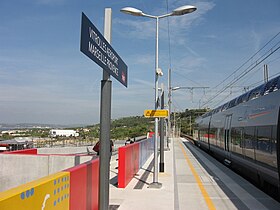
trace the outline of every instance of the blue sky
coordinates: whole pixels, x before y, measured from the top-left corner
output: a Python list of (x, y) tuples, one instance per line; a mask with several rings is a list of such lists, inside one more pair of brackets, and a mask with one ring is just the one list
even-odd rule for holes
[[(270, 49), (279, 46), (280, 34), (242, 68), (226, 81), (225, 79), (270, 40), (280, 31), (280, 0), (237, 0), (233, 1), (203, 0), (152, 1), (144, 0), (129, 1), (125, 0), (82, 1), (74, 0), (2, 0), (0, 6), (0, 123), (42, 123), (65, 124), (91, 124), (99, 122), (100, 97), (100, 81), (102, 77), (102, 70), (88, 58), (80, 52), (80, 40), (81, 12), (85, 13), (96, 27), (103, 33), (104, 15), (104, 8), (108, 7), (112, 8), (113, 25), (112, 30), (112, 45), (128, 66), (128, 89), (113, 78), (112, 109), (112, 119), (128, 116), (142, 115), (144, 110), (154, 108), (155, 25), (155, 20), (147, 18), (127, 15), (120, 12), (121, 8), (128, 6), (135, 7), (150, 15), (159, 15), (167, 13), (180, 6), (188, 4), (193, 5), (199, 8), (193, 13), (178, 17), (171, 17), (160, 20), (159, 43), (159, 65), (165, 75), (158, 81), (167, 87), (167, 71), (171, 66), (172, 72), (172, 86), (187, 87), (195, 87), (204, 86), (211, 87), (206, 91), (194, 90), (192, 95), (189, 90), (183, 89), (173, 92), (173, 107), (177, 111), (181, 111), (187, 108), (197, 108), (205, 103), (208, 107), (213, 108), (218, 105), (220, 101), (227, 100), (242, 93), (244, 87), (250, 86), (262, 80), (262, 63), (230, 88), (210, 102), (206, 103), (216, 92), (233, 79), (237, 77), (240, 72), (250, 66)], [(280, 55), (279, 49), (265, 60), (269, 66), (269, 76), (279, 74)], [(215, 86), (225, 80), (223, 85)]]

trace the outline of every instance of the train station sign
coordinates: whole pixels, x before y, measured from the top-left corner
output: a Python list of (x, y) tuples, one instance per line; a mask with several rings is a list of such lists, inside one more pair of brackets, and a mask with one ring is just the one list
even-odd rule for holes
[(91, 22), (83, 12), (82, 15), (81, 34), (80, 51), (82, 52), (101, 67), (127, 88), (127, 66), (124, 62), (108, 42), (98, 30)]
[(147, 118), (153, 117), (156, 118), (161, 118), (161, 117), (163, 118), (168, 117), (168, 110), (145, 110), (144, 112), (144, 116)]

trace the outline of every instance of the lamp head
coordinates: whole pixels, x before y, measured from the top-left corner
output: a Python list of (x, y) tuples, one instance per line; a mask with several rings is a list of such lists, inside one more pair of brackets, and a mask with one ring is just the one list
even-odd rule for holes
[(126, 14), (129, 14), (135, 16), (143, 16), (143, 12), (141, 10), (131, 7), (124, 7), (126, 8), (122, 8), (120, 11)]
[(182, 87), (172, 87), (172, 91), (180, 89)]
[(183, 15), (194, 12), (194, 11), (198, 9), (194, 6), (190, 5), (185, 5), (183, 6), (182, 6), (172, 11), (172, 15), (174, 16), (178, 16)]

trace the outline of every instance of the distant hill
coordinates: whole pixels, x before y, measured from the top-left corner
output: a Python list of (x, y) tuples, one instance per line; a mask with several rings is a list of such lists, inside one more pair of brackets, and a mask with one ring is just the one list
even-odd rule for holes
[[(130, 117), (126, 117), (118, 119), (112, 120), (111, 123), (111, 138), (114, 139), (123, 139), (132, 138), (145, 135), (150, 131), (153, 130), (154, 124), (153, 125), (154, 119), (152, 118), (146, 118), (142, 116), (134, 116)], [(99, 124), (98, 124), (91, 126), (87, 126), (87, 127), (90, 131), (90, 135), (91, 135), (96, 138), (100, 137), (99, 136)]]
[[(79, 133), (79, 139), (88, 139), (99, 138), (100, 129), (99, 124), (89, 126), (79, 125), (61, 125), (47, 124), (25, 123), (12, 124), (0, 123), (0, 131), (9, 130), (14, 130), (29, 129), (22, 135), (24, 136), (43, 137), (47, 137), (50, 129), (63, 129), (67, 128), (77, 130)], [(154, 131), (154, 118), (146, 118), (143, 116), (133, 116), (129, 117), (124, 117), (119, 119), (115, 119), (111, 121), (111, 139), (124, 139), (137, 137), (146, 135), (150, 131)], [(210, 110), (204, 109), (194, 109), (190, 110), (186, 109), (185, 112), (181, 112), (171, 113), (171, 119), (172, 127), (176, 123), (176, 128), (180, 128), (181, 132), (187, 134), (192, 134), (192, 131), (195, 118)], [(7, 135), (2, 135), (2, 139), (9, 139), (14, 137)]]
[[(131, 116), (113, 120), (111, 122), (111, 139), (124, 139), (137, 137), (146, 135), (148, 131), (154, 131), (154, 118), (146, 118), (143, 116)], [(210, 110), (206, 109), (186, 109), (185, 112), (181, 112), (171, 113), (171, 122), (173, 127), (175, 121), (176, 127), (180, 128), (182, 133), (188, 134), (192, 135), (193, 126), (195, 118)], [(99, 124), (94, 125), (85, 127), (89, 129), (89, 133), (81, 134), (86, 137), (90, 137), (99, 138)], [(174, 118), (175, 115), (175, 120)]]

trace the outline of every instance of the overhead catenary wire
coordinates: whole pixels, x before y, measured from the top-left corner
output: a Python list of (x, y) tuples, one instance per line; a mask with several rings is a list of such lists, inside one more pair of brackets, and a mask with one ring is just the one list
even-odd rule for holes
[[(230, 81), (226, 86), (221, 89), (213, 96), (206, 100), (206, 102), (204, 102), (202, 106), (204, 106), (212, 104), (214, 99), (216, 98), (227, 89), (229, 88), (253, 70), (260, 64), (269, 57), (277, 51), (280, 47), (280, 41), (279, 41), (272, 47), (262, 55), (258, 58), (257, 58), (255, 62), (254, 62), (237, 76)], [(215, 86), (214, 88), (216, 88), (220, 85), (224, 83), (224, 81), (231, 77), (233, 75), (243, 67), (256, 55), (273, 40), (280, 34), (280, 32), (279, 32), (271, 39), (259, 50), (252, 56), (251, 56), (249, 60), (248, 60), (243, 64), (222, 82)]]
[[(242, 79), (241, 77), (242, 81), (239, 80), (239, 85), (232, 85), (226, 89), (234, 87), (237, 88), (242, 88), (241, 91), (242, 93), (242, 90), (246, 92), (247, 91), (251, 88), (255, 87), (259, 85), (264, 82), (263, 79), (257, 82), (256, 82), (249, 84), (244, 84), (249, 81), (248, 80), (252, 78), (249, 74), (246, 74)], [(218, 102), (218, 103), (212, 100), (213, 101), (208, 102), (209, 100), (212, 97), (208, 97), (205, 95), (198, 101), (203, 101), (207, 102), (208, 107), (216, 107), (224, 103), (227, 97), (224, 98)], [(208, 91), (208, 95), (212, 95), (213, 98), (213, 95), (219, 91), (221, 90), (217, 88), (216, 89), (212, 88)], [(273, 63), (277, 61), (280, 57), (277, 57), (265, 63), (268, 65)], [(279, 75), (280, 75), (280, 72), (269, 76), (269, 79), (273, 78)], [(254, 73), (259, 72), (257, 71), (263, 70), (263, 67), (259, 67), (257, 70), (254, 70)], [(203, 104), (205, 104), (204, 102)], [(202, 106), (201, 104), (200, 106)], [(214, 93), (211, 93), (212, 92)], [(216, 105), (213, 105), (214, 104)]]
[(271, 38), (268, 42), (255, 53), (249, 58), (239, 67), (232, 73), (224, 79), (224, 80), (214, 87), (215, 88), (219, 87), (221, 85), (228, 79), (232, 76), (242, 68), (251, 60), (262, 50), (270, 43), (279, 35), (280, 35), (280, 30), (276, 35)]
[[(245, 78), (244, 76), (240, 82), (240, 86), (254, 87), (264, 82), (263, 79), (257, 82), (251, 83), (253, 84), (245, 85), (246, 81), (247, 83), (249, 79), (250, 80), (252, 77), (249, 76), (251, 75), (246, 75)], [(264, 63), (267, 65), (269, 65), (275, 62), (279, 59), (280, 59), (280, 57), (273, 59), (267, 62)], [(264, 70), (262, 69), (265, 67), (261, 66), (256, 70), (253, 72), (256, 73)], [(276, 74), (269, 76), (269, 79), (274, 77), (279, 74), (280, 74), (280, 73), (276, 73)]]
[(204, 86), (202, 85), (197, 82), (193, 80), (192, 80), (184, 75), (180, 73), (177, 72), (179, 71), (173, 71), (173, 72), (181, 77), (183, 77), (185, 79), (190, 81), (195, 84), (199, 86)]
[(221, 90), (214, 96), (211, 98), (201, 106), (204, 106), (210, 102), (222, 93), (227, 89), (237, 82), (239, 80), (246, 75), (262, 62), (272, 54), (279, 49), (280, 49), (280, 46), (278, 47), (268, 55), (264, 58), (258, 62), (252, 67), (250, 68), (245, 72), (244, 72), (239, 76), (231, 82), (225, 87)]

